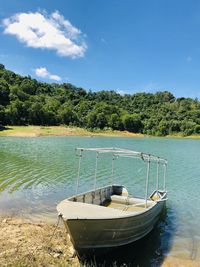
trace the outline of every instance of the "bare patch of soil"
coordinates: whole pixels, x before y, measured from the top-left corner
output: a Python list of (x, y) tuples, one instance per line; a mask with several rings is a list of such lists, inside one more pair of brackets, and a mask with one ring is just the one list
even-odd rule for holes
[(55, 225), (51, 225), (42, 223), (33, 224), (35, 223), (28, 222), (22, 219), (10, 218), (0, 218), (0, 266), (38, 266), (42, 267), (47, 266), (80, 266), (79, 262), (77, 257), (73, 257), (73, 249), (69, 239), (68, 240), (67, 234), (64, 228), (57, 228), (53, 237), (52, 236), (55, 229)]

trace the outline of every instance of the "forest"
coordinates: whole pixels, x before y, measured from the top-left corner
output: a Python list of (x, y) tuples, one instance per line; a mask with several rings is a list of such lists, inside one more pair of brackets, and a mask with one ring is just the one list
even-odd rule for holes
[(136, 133), (141, 133), (149, 135), (162, 136), (180, 134), (185, 136), (197, 134), (200, 134), (200, 103), (198, 99), (186, 98), (183, 97), (179, 98), (174, 97), (172, 93), (165, 91), (153, 93), (147, 93), (143, 92), (139, 93), (121, 95), (114, 91), (98, 91), (86, 90), (68, 83), (58, 84), (55, 83), (51, 84), (38, 81), (28, 76), (23, 77), (5, 68), (4, 64), (0, 64), (0, 123), (1, 127), (8, 125), (66, 125), (83, 127), (91, 130), (100, 129), (124, 130)]

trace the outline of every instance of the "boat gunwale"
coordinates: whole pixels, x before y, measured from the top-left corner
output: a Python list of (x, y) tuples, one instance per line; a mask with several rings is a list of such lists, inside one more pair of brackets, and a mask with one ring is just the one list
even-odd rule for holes
[[(168, 192), (164, 192), (163, 197), (162, 195), (161, 200), (163, 200), (164, 199), (164, 201), (156, 201), (151, 200), (153, 204), (153, 205), (141, 211), (135, 211), (131, 212), (126, 211), (122, 211), (122, 215), (124, 216), (105, 218), (107, 217), (89, 218), (71, 218), (67, 219), (61, 212), (60, 214), (64, 220), (68, 221), (87, 220), (92, 220), (96, 221), (103, 220), (112, 220), (128, 218), (140, 216), (142, 214), (144, 214), (155, 208), (161, 203), (165, 202), (166, 200), (164, 198), (166, 197), (167, 193)], [(65, 201), (66, 204), (67, 204), (66, 202), (77, 203), (78, 205), (78, 203), (86, 205), (97, 206), (101, 208), (109, 209), (107, 208), (108, 207), (92, 204), (80, 202), (74, 202), (68, 199), (65, 199), (57, 205), (58, 208), (58, 205)], [(109, 208), (110, 209), (115, 210), (117, 209), (112, 208)]]

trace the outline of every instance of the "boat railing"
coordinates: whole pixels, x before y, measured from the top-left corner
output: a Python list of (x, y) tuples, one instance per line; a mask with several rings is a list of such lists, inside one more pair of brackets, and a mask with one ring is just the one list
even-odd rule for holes
[(146, 185), (145, 192), (145, 205), (147, 208), (147, 204), (149, 187), (150, 166), (151, 162), (153, 162), (157, 163), (156, 178), (156, 191), (160, 190), (159, 189), (160, 170), (160, 166), (163, 166), (163, 190), (166, 191), (166, 178), (167, 164), (167, 160), (163, 158), (150, 154), (126, 149), (107, 147), (109, 148), (77, 148), (76, 151), (77, 155), (79, 158), (78, 170), (76, 188), (76, 195), (78, 192), (80, 176), (80, 171), (83, 152), (95, 152), (96, 154), (95, 168), (94, 177), (94, 192), (96, 188), (97, 174), (97, 170), (98, 164), (99, 154), (108, 153), (112, 154), (112, 166), (111, 183), (111, 185), (114, 177), (114, 160), (120, 157), (124, 157), (141, 159), (142, 160), (147, 163)]

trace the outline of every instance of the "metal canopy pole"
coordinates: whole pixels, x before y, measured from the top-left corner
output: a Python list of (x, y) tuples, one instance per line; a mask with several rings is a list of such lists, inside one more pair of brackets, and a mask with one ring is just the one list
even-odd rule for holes
[(157, 164), (157, 173), (156, 186), (156, 191), (158, 191), (159, 185), (159, 171), (160, 165), (160, 161), (158, 161)]
[(167, 168), (167, 164), (165, 162), (164, 167), (164, 183), (163, 188), (164, 186), (164, 192), (166, 189), (166, 174)]
[(147, 208), (147, 204), (148, 192), (148, 186), (149, 180), (150, 166), (150, 156), (148, 159), (147, 171), (146, 184), (145, 202), (145, 208)]
[(77, 176), (77, 180), (75, 193), (77, 194), (78, 192), (79, 183), (80, 177), (80, 172), (81, 164), (82, 156), (82, 152), (80, 149), (79, 158), (78, 171)]
[(96, 188), (96, 184), (97, 176), (97, 172), (98, 160), (99, 154), (97, 151), (96, 156), (95, 170), (94, 183), (94, 191)]
[(114, 176), (114, 163), (115, 157), (113, 154), (112, 161), (112, 165), (111, 178), (111, 186), (113, 184)]

